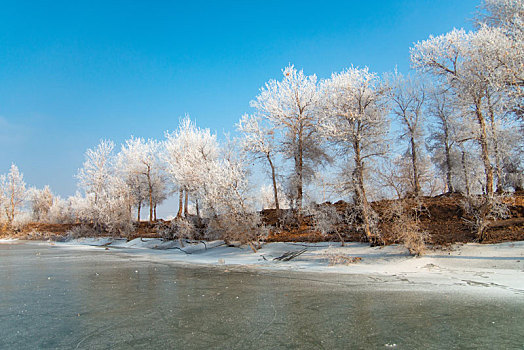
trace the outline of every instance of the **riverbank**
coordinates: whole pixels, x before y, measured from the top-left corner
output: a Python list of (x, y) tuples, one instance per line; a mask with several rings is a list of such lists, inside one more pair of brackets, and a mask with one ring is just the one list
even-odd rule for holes
[[(411, 257), (403, 246), (395, 245), (380, 247), (371, 247), (367, 244), (350, 243), (341, 248), (339, 243), (331, 242), (309, 243), (290, 243), (278, 242), (265, 244), (255, 253), (247, 246), (234, 247), (226, 245), (223, 241), (201, 242), (187, 242), (182, 245), (177, 241), (164, 241), (160, 239), (147, 239), (139, 238), (129, 241), (124, 239), (102, 238), (83, 238), (64, 242), (38, 242), (38, 244), (61, 248), (85, 250), (102, 250), (110, 254), (123, 254), (128, 258), (166, 263), (174, 263), (187, 265), (216, 267), (226, 270), (251, 269), (263, 272), (279, 271), (350, 275), (367, 275), (370, 279), (377, 278), (401, 288), (415, 288), (472, 290), (488, 292), (497, 292), (524, 295), (524, 241), (495, 244), (456, 244), (444, 249), (432, 250), (422, 257)], [(15, 244), (25, 242), (14, 240), (4, 240), (0, 243)], [(284, 261), (293, 254), (300, 254), (290, 260)]]

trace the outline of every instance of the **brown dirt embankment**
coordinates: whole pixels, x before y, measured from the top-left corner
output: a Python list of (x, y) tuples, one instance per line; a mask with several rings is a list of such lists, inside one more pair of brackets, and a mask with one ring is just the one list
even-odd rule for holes
[[(434, 197), (424, 197), (420, 198), (422, 210), (419, 215), (421, 229), (428, 234), (428, 243), (435, 245), (446, 245), (461, 242), (475, 242), (477, 238), (474, 231), (465, 219), (465, 215), (462, 205), (464, 197), (459, 194), (447, 194)], [(508, 241), (524, 241), (524, 193), (520, 192), (504, 198), (509, 210), (509, 218), (492, 221), (487, 230), (487, 239), (482, 243), (498, 243)], [(334, 234), (323, 235), (313, 229), (312, 217), (305, 217), (299, 225), (284, 225), (277, 229), (278, 216), (276, 210), (270, 209), (262, 212), (265, 223), (273, 227), (267, 241), (299, 241), (304, 242), (335, 241), (339, 240), (338, 235)], [(365, 237), (354, 228), (347, 226), (340, 226), (336, 228), (346, 241), (364, 241)], [(379, 218), (383, 218), (395, 200), (383, 200), (370, 203)], [(395, 243), (395, 239), (389, 232), (390, 222), (379, 219), (378, 226), (385, 244)], [(329, 203), (321, 204), (334, 206), (341, 215), (352, 206), (342, 200), (333, 204)], [(281, 210), (280, 216), (285, 215), (286, 211)]]
[[(474, 231), (464, 218), (465, 214), (461, 204), (465, 200), (460, 194), (452, 194), (433, 197), (422, 197), (420, 201), (422, 210), (419, 215), (421, 229), (427, 233), (427, 243), (434, 245), (447, 245), (459, 242), (475, 242), (477, 238)], [(300, 220), (287, 222), (282, 218), (290, 215), (289, 210), (281, 210), (279, 214), (273, 209), (262, 211), (263, 222), (270, 227), (270, 234), (265, 241), (272, 242), (304, 242), (339, 241), (339, 233), (344, 240), (356, 242), (365, 241), (365, 237), (357, 230), (350, 226), (342, 224), (337, 227), (338, 234), (334, 233), (323, 235), (314, 229), (312, 216), (305, 216)], [(504, 198), (510, 213), (509, 218), (492, 221), (487, 230), (487, 239), (482, 243), (496, 243), (510, 241), (524, 241), (524, 192), (519, 192)], [(31, 223), (16, 231), (0, 232), (0, 237), (5, 236), (29, 239), (60, 239), (76, 227), (80, 228), (81, 224), (57, 224)], [(156, 223), (142, 222), (135, 224), (135, 231), (126, 238), (133, 239), (138, 237), (151, 238), (161, 237), (159, 228), (168, 223), (161, 220)], [(378, 224), (384, 244), (396, 243), (395, 238), (390, 232), (391, 221), (379, 219)], [(384, 217), (395, 200), (383, 200), (370, 203), (372, 207), (380, 218)], [(343, 201), (332, 203), (324, 203), (320, 205), (334, 206), (339, 214), (351, 209), (351, 204)]]

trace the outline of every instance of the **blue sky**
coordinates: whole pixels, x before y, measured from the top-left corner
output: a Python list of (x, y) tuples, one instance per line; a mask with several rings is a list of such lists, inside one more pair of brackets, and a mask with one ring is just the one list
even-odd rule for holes
[(479, 1), (463, 0), (317, 1), (144, 1), (0, 1), (0, 173), (5, 173), (13, 161), (25, 173), (26, 183), (40, 187), (48, 183), (56, 193), (66, 196), (76, 192), (75, 173), (82, 163), (86, 148), (95, 146), (100, 138), (109, 138), (119, 143), (131, 135), (161, 139), (165, 130), (175, 130), (180, 116), (189, 113), (199, 125), (221, 131), (234, 131), (234, 125), (243, 113), (250, 112), (249, 102), (268, 79), (280, 77), (280, 70), (290, 63), (322, 78), (351, 65), (364, 66), (381, 73), (397, 68), (403, 72), (409, 71), (409, 49), (413, 42), (460, 27), (469, 28)]

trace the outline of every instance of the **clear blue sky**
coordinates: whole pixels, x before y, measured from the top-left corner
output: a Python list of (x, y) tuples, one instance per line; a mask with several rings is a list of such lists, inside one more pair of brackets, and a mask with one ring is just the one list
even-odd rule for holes
[(351, 65), (368, 67), (377, 72), (391, 71), (397, 66), (402, 73), (409, 70), (409, 49), (413, 42), (460, 27), (471, 28), (471, 21), (479, 1), (464, 0), (316, 1), (130, 1), (14, 1), (0, 1), (0, 173), (5, 173), (13, 161), (24, 172), (26, 183), (40, 187), (48, 183), (56, 193), (66, 196), (77, 191), (74, 175), (81, 166), (86, 148), (95, 146), (100, 138), (109, 138), (119, 143), (131, 135), (161, 139), (165, 130), (176, 129), (179, 116), (189, 113), (200, 126), (222, 131), (232, 131), (241, 114), (250, 111), (249, 102), (268, 79), (281, 77), (280, 70), (290, 63), (322, 78)]

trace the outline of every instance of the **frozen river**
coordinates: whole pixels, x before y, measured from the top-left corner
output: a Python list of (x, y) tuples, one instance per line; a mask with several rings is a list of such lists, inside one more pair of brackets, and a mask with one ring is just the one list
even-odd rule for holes
[(331, 275), (281, 272), (229, 270), (225, 268), (189, 268), (174, 264), (145, 261), (136, 256), (123, 253), (107, 253), (104, 249), (87, 251), (27, 243), (0, 245), (0, 349), (120, 349), (135, 348), (206, 349), (362, 349), (378, 348), (417, 349), (491, 348), (520, 349), (524, 348), (524, 299), (523, 295), (503, 296), (403, 288), (388, 289), (385, 285), (373, 282), (373, 276)]

